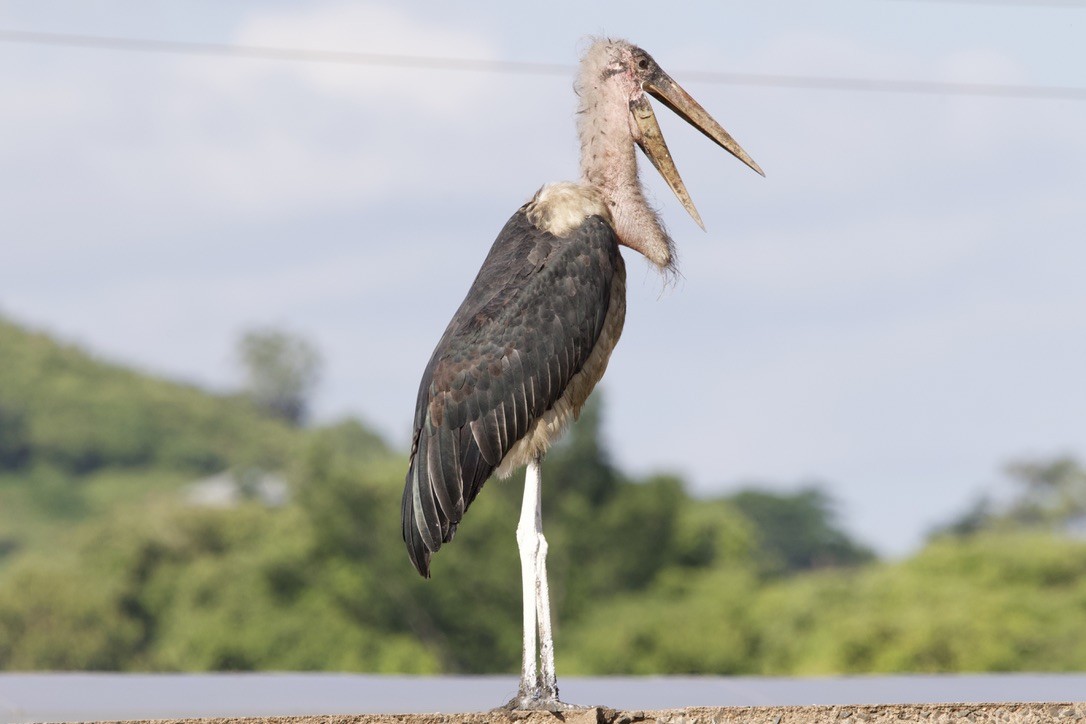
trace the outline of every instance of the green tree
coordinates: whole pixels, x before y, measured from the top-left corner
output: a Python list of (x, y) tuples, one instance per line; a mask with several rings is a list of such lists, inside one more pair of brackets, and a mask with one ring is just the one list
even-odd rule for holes
[(309, 397), (319, 378), (321, 365), (321, 358), (316, 348), (299, 336), (275, 329), (257, 329), (246, 332), (238, 343), (239, 356), (245, 369), (247, 393), (258, 407), (295, 425), (299, 425), (306, 419)]
[(949, 522), (934, 529), (928, 538), (935, 539), (945, 536), (964, 537), (991, 530), (1047, 529), (1065, 533), (1070, 526), (1081, 525), (1086, 516), (1086, 469), (1072, 456), (1062, 456), (1050, 459), (1037, 459), (1013, 461), (1005, 466), (1005, 472), (1015, 491), (1011, 499), (1000, 504), (987, 494), (980, 497), (965, 511)]
[(603, 415), (605, 398), (598, 390), (589, 400), (566, 437), (547, 456), (543, 464), (543, 529), (549, 541), (550, 582), (558, 615), (566, 619), (579, 615), (593, 600), (645, 588), (658, 572), (678, 557), (675, 544), (679, 510), (685, 496), (680, 481), (661, 475), (640, 483), (629, 480), (614, 466), (603, 436)]
[(1049, 460), (1026, 460), (1012, 462), (1006, 466), (1007, 473), (1018, 489), (1018, 497), (1011, 506), (1008, 515), (1013, 520), (1026, 525), (1062, 525), (1074, 519), (1086, 515), (1086, 470), (1072, 457), (1064, 456)]
[(634, 595), (650, 588), (658, 577), (671, 571), (716, 565), (722, 561), (748, 560), (752, 551), (749, 526), (728, 504), (690, 499), (681, 479), (661, 473), (642, 480), (630, 480), (614, 464), (602, 433), (606, 398), (597, 391), (589, 400), (567, 438), (554, 447), (543, 463), (544, 531), (550, 543), (548, 564), (555, 609), (560, 620), (569, 623), (596, 608), (601, 600)]
[(835, 503), (826, 492), (816, 487), (807, 487), (790, 494), (769, 492), (757, 489), (746, 489), (725, 498), (733, 505), (752, 523), (768, 570), (792, 573), (797, 571), (836, 566), (851, 566), (871, 561), (875, 557), (870, 550), (854, 541), (838, 524)]
[(27, 419), (25, 411), (0, 400), (0, 471), (7, 470), (16, 470), (24, 467), (30, 459), (31, 449)]
[(0, 670), (116, 670), (131, 661), (140, 637), (140, 626), (121, 612), (117, 591), (117, 579), (103, 579), (98, 571), (90, 571), (36, 559), (24, 559), (7, 572), (0, 590)]
[(907, 560), (845, 571), (830, 571), (779, 580), (766, 587), (754, 603), (756, 629), (760, 631), (761, 673), (823, 674), (853, 672), (1072, 671), (1086, 666), (1086, 619), (1081, 614), (1086, 587), (1086, 545), (1047, 534), (1021, 532), (984, 533), (965, 539), (943, 538)]
[(422, 661), (437, 662), (448, 672), (497, 672), (511, 670), (518, 662), (519, 578), (514, 534), (520, 487), (515, 481), (492, 481), (472, 507), (454, 540), (435, 556), (432, 580), (422, 580), (410, 565), (401, 537), (399, 510), (407, 458), (362, 454), (354, 436), (345, 435), (342, 427), (318, 431), (297, 473), (297, 499), (312, 528), (315, 546), (311, 570), (320, 572), (321, 589), (334, 600), (342, 613), (368, 629), (413, 641), (428, 653)]

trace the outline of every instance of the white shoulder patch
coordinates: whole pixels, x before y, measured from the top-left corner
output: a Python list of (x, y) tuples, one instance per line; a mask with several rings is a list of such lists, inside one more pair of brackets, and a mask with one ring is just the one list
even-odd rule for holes
[(604, 218), (613, 228), (614, 224), (611, 213), (601, 194), (594, 188), (570, 182), (561, 182), (544, 185), (526, 206), (526, 213), (529, 220), (533, 225), (558, 237), (564, 237), (579, 227), (588, 216), (597, 215)]

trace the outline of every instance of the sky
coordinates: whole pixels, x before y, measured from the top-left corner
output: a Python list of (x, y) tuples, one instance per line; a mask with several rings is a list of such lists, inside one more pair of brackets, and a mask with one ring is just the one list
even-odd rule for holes
[(980, 493), (1006, 485), (1002, 469), (1009, 460), (1086, 454), (1086, 98), (1032, 99), (712, 83), (699, 72), (1086, 89), (1086, 3), (925, 0), (848, 0), (703, 3), (693, 7), (642, 2), (549, 3), (178, 0), (0, 0), (0, 313), (83, 346), (103, 358), (222, 391), (241, 383), (235, 343), (245, 329), (270, 325), (306, 336), (327, 362), (313, 406), (318, 421), (358, 415), (399, 446), (407, 446), (419, 376), (503, 222), (544, 183), (578, 176), (572, 74), (521, 74), (111, 50), (13, 42), (4, 30), (152, 40), (574, 65), (592, 34), (626, 38), (646, 49), (726, 127), (768, 174), (763, 180), (659, 106), (656, 115), (708, 231), (700, 231), (646, 163), (642, 178), (679, 247), (681, 279), (669, 287), (636, 253), (628, 253), (628, 321), (604, 380), (606, 435), (618, 464), (630, 473), (675, 472), (700, 495), (723, 494), (753, 482), (783, 492), (817, 480), (838, 500), (847, 529), (886, 555), (914, 551), (930, 527), (961, 513)]

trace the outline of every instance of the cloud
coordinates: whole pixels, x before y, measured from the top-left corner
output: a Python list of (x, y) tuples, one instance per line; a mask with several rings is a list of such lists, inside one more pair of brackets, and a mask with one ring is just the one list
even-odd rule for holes
[[(18, 60), (0, 72), (10, 93), (20, 98), (0, 119), (0, 153), (14, 170), (0, 184), (28, 203), (14, 208), (34, 217), (31, 228), (44, 216), (39, 241), (61, 248), (76, 243), (54, 229), (45, 201), (101, 229), (96, 208), (124, 205), (133, 233), (160, 224), (167, 213), (181, 226), (202, 213), (246, 214), (262, 218), (335, 208), (351, 203), (372, 203), (427, 178), (418, 171), (443, 150), (440, 145), (411, 142), (423, 128), (433, 135), (467, 122), (487, 83), (479, 74), (456, 74), (455, 81), (441, 72), (261, 60), (5, 47), (2, 51)], [(487, 39), (469, 30), (447, 29), (395, 8), (351, 3), (313, 4), (251, 15), (240, 24), (232, 42), (252, 45), (491, 57), (495, 51)], [(122, 243), (124, 229), (101, 240), (103, 244)], [(37, 66), (36, 57), (52, 51), (51, 62)], [(178, 205), (189, 213), (177, 218)]]
[[(484, 60), (497, 58), (497, 50), (488, 38), (466, 28), (458, 28), (410, 15), (399, 7), (368, 3), (340, 2), (311, 7), (279, 9), (251, 16), (234, 37), (238, 44), (246, 45), (394, 55), (411, 55), (430, 58), (461, 57)], [(350, 106), (366, 109), (382, 106), (407, 114), (424, 111), (439, 122), (463, 117), (471, 112), (476, 97), (486, 86), (486, 78), (477, 74), (456, 74), (452, 76), (429, 70), (404, 70), (377, 66), (343, 66), (319, 63), (298, 63), (276, 71), (286, 73)]]

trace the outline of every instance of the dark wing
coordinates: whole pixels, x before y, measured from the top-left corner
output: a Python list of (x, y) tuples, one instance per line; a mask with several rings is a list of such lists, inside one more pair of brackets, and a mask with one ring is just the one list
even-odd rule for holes
[(523, 208), (510, 219), (497, 238), (471, 288), (437, 346), (423, 376), (418, 394), (410, 463), (402, 503), (403, 537), (413, 564), (422, 575), (428, 578), (430, 555), (451, 539), (465, 511), (508, 451), (562, 395), (572, 376), (581, 369), (598, 339), (607, 314), (613, 275), (621, 261), (613, 230), (601, 217), (591, 216), (566, 238), (559, 238), (530, 224)]

